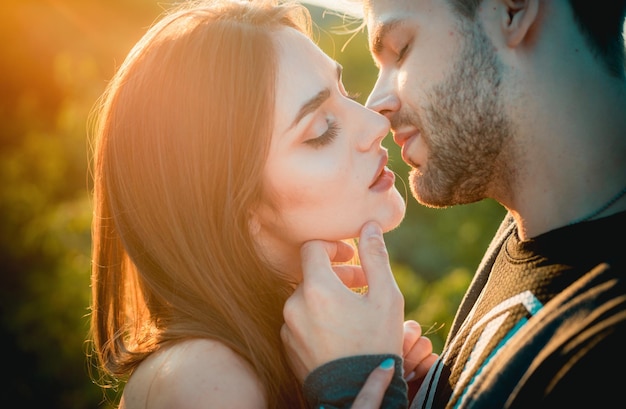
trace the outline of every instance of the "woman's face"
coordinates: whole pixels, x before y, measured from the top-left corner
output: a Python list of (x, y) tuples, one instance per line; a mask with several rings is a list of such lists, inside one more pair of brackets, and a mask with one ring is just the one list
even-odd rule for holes
[(348, 97), (342, 84), (340, 67), (305, 36), (293, 29), (283, 28), (275, 34), (279, 57), (274, 129), (264, 173), (264, 190), (267, 203), (262, 204), (256, 213), (258, 242), (262, 251), (278, 270), (299, 278), (300, 268), (299, 249), (307, 240), (318, 239), (333, 241), (357, 237), (364, 223), (371, 220), (377, 221), (385, 232), (397, 227), (404, 215), (405, 201), (394, 185), (394, 175), (386, 166), (388, 159), (387, 151), (380, 143), (390, 130), (388, 120), (383, 116), (366, 108)]

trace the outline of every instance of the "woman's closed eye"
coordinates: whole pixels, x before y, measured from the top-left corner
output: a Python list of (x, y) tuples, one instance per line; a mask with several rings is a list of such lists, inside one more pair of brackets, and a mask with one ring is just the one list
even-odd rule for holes
[(315, 148), (321, 147), (331, 143), (335, 138), (337, 136), (340, 129), (339, 125), (337, 124), (335, 120), (327, 120), (328, 125), (326, 131), (322, 134), (317, 137), (310, 139), (306, 140), (305, 143)]

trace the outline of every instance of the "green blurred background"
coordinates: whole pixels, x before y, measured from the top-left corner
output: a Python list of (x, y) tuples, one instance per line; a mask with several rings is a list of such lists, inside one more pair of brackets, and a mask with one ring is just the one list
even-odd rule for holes
[[(95, 101), (131, 47), (170, 2), (152, 0), (4, 0), (0, 20), (0, 231), (0, 332), (7, 350), (2, 378), (6, 398), (21, 407), (54, 408), (112, 408), (90, 377), (90, 368), (85, 357), (89, 299), (91, 199), (90, 194), (88, 143), (86, 136), (87, 116)], [(401, 227), (386, 236), (395, 274), (405, 295), (407, 318), (413, 318), (429, 329), (436, 351), (440, 351), (455, 310), (477, 264), (505, 211), (492, 201), (442, 210), (427, 209), (416, 204), (406, 189), (407, 169), (390, 137), (384, 143), (390, 150), (392, 168), (399, 174), (398, 185), (408, 199), (407, 216)], [(368, 53), (364, 33), (359, 31), (348, 43), (350, 35), (334, 33), (346, 21), (310, 5), (317, 25), (316, 37), (323, 49), (343, 65), (345, 86), (349, 91), (360, 94), (363, 103), (376, 77), (376, 70)], [(115, 399), (116, 393), (112, 391), (106, 398)]]

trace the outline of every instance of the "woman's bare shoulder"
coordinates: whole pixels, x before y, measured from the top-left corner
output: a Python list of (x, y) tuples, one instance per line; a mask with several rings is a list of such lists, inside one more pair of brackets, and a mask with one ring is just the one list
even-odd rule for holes
[(149, 408), (154, 409), (175, 407), (182, 409), (211, 408), (266, 408), (266, 403), (263, 387), (252, 368), (246, 361), (225, 345), (217, 341), (206, 339), (195, 339), (181, 342), (160, 350), (145, 360), (132, 375), (125, 387), (120, 408), (129, 409)]

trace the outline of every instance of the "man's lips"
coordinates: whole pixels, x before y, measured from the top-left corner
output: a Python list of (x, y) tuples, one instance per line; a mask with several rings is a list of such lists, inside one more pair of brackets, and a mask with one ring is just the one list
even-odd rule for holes
[(401, 131), (393, 131), (393, 137), (394, 141), (397, 145), (401, 147), (401, 154), (403, 161), (413, 167), (419, 167), (411, 159), (408, 153), (408, 149), (411, 143), (420, 135), (420, 131), (414, 128), (413, 129)]
[(412, 128), (399, 129), (393, 130), (392, 128), (394, 142), (402, 148), (406, 142), (411, 138), (418, 135), (420, 133), (419, 129), (411, 127)]

